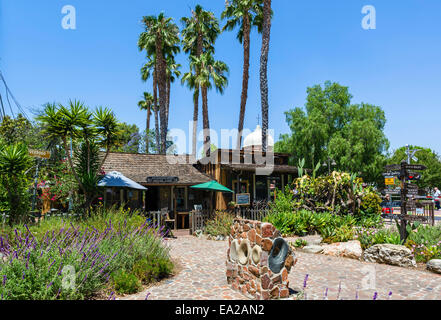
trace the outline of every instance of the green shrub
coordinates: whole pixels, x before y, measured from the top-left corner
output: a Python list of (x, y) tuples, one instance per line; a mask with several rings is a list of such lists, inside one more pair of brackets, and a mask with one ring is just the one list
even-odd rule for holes
[(378, 194), (371, 189), (367, 189), (363, 195), (361, 199), (361, 204), (360, 208), (363, 213), (363, 214), (372, 215), (381, 215), (382, 211), (381, 204), (382, 201)]
[(129, 273), (124, 270), (120, 270), (113, 273), (112, 274), (112, 279), (114, 284), (114, 288), (117, 293), (120, 294), (130, 294), (137, 293), (141, 286), (140, 280), (133, 274)]
[(152, 260), (154, 259), (143, 259), (136, 262), (133, 267), (133, 274), (140, 280), (145, 284), (148, 284), (152, 282), (158, 281), (172, 273), (173, 269), (173, 264), (170, 260), (162, 258)]
[(205, 233), (212, 236), (227, 236), (230, 234), (233, 223), (234, 217), (230, 214), (226, 212), (220, 211), (216, 211), (214, 218), (208, 221), (205, 228)]
[(392, 244), (401, 245), (402, 243), (399, 232), (389, 229), (382, 228), (381, 229), (358, 227), (356, 229), (356, 233), (355, 238), (360, 241), (362, 249), (366, 249), (372, 246), (379, 244)]
[(407, 240), (405, 245), (410, 249), (411, 249), (415, 256), (417, 262), (427, 262), (433, 259), (441, 259), (441, 226), (419, 226), (418, 229), (410, 233)]
[(300, 248), (304, 247), (308, 245), (307, 241), (303, 239), (296, 239), (296, 240), (293, 244), (294, 247), (296, 248)]

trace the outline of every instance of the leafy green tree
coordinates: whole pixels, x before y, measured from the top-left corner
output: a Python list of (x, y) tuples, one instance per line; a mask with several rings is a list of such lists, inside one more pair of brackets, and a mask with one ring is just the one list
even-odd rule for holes
[(111, 150), (113, 152), (138, 153), (140, 149), (140, 145), (141, 135), (139, 132), (139, 128), (135, 125), (131, 125), (124, 122), (120, 124), (119, 129), (117, 134), (116, 141), (117, 141), (115, 145)]
[(32, 128), (32, 124), (23, 116), (19, 114), (16, 119), (12, 118), (9, 116), (5, 116), (2, 120), (0, 124), (0, 136), (4, 142), (8, 144), (12, 144), (18, 142), (24, 142), (27, 137), (27, 135)]
[[(280, 141), (276, 145), (276, 151), (291, 153), (293, 163), (297, 163), (300, 159), (305, 158), (305, 167), (314, 168), (317, 162), (325, 163), (329, 157), (335, 161), (337, 170), (355, 173), (369, 183), (380, 183), (382, 177), (381, 175), (386, 159), (385, 153), (389, 147), (389, 143), (384, 133), (384, 129), (386, 121), (384, 112), (380, 107), (367, 104), (351, 104), (352, 97), (349, 93), (348, 88), (328, 81), (323, 87), (319, 85), (307, 89), (308, 94), (305, 108), (295, 108), (285, 113), (287, 122), (291, 130), (291, 134), (282, 135)], [(326, 171), (322, 168), (322, 172)]]
[(22, 143), (16, 144), (0, 145), (0, 183), (7, 197), (7, 204), (6, 208), (10, 214), (9, 223), (12, 225), (18, 223), (23, 222), (29, 210), (30, 200), (29, 202), (30, 196), (28, 189), (30, 185), (30, 181), (25, 172), (30, 169), (32, 165), (32, 160), (28, 155), (27, 147)]
[[(429, 189), (428, 191), (436, 187), (441, 188), (441, 159), (439, 155), (431, 149), (418, 146), (410, 146), (411, 149), (420, 149), (414, 154), (418, 158), (417, 162), (412, 161), (412, 164), (421, 164), (426, 166), (427, 170), (421, 172), (421, 180), (416, 182), (420, 188)], [(390, 164), (400, 164), (403, 160), (407, 161), (406, 147), (401, 147), (393, 152), (393, 154), (388, 158), (387, 163)]]

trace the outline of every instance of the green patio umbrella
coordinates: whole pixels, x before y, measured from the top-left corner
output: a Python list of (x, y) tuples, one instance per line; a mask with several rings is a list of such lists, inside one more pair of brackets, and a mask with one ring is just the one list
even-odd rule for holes
[(233, 193), (235, 193), (233, 191), (218, 183), (217, 181), (213, 180), (213, 181), (206, 183), (201, 184), (190, 187), (190, 188), (195, 189), (207, 191), (211, 191), (211, 193), (210, 212), (212, 211), (212, 207), (213, 199), (214, 192)]
[(213, 181), (197, 185), (190, 187), (190, 188), (208, 191), (216, 191), (226, 193), (234, 193), (233, 191), (218, 183), (217, 181), (213, 180)]

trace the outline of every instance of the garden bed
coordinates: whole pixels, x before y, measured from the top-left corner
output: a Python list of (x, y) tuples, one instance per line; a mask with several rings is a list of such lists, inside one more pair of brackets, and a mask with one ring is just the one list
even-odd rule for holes
[(102, 212), (93, 214), (91, 218), (80, 220), (66, 220), (55, 218), (45, 220), (39, 225), (10, 228), (3, 227), (0, 240), (0, 251), (6, 261), (0, 262), (0, 294), (2, 299), (21, 300), (46, 300), (61, 299), (66, 300), (89, 299), (102, 299), (107, 295), (110, 299), (116, 294), (129, 294), (139, 292), (147, 284), (155, 283), (173, 274), (174, 266), (169, 254), (169, 248), (163, 244), (164, 234), (162, 229), (154, 226), (142, 216), (122, 211)]

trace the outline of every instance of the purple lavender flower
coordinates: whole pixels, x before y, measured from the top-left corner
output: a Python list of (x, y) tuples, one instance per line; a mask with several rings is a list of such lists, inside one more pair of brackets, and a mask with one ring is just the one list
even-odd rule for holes
[(149, 300), (148, 299), (151, 294), (152, 293), (148, 292), (145, 298), (145, 300)]
[(307, 282), (309, 277), (309, 274), (306, 274), (303, 285), (304, 290), (307, 286)]
[(373, 298), (374, 301), (377, 300), (378, 296), (378, 294), (379, 293), (375, 292)]

